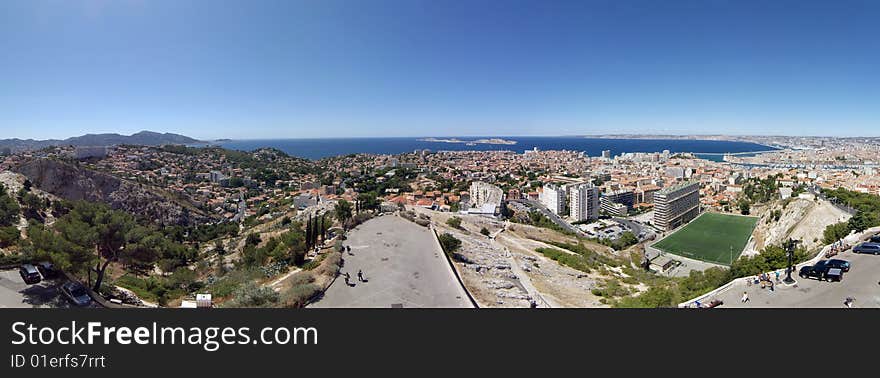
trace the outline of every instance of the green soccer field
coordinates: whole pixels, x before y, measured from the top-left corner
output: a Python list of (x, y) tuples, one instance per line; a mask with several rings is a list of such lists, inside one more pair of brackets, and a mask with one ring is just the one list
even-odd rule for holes
[(725, 265), (728, 265), (739, 256), (745, 247), (756, 225), (758, 218), (714, 213), (705, 213), (652, 246), (666, 252), (698, 260)]

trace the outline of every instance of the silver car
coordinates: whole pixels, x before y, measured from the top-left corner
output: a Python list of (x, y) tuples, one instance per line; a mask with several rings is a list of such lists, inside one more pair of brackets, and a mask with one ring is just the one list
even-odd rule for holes
[(82, 284), (75, 282), (67, 282), (61, 286), (60, 290), (74, 305), (79, 306), (86, 306), (90, 304), (92, 300), (88, 293), (86, 289)]
[(864, 253), (869, 254), (880, 255), (880, 244), (867, 242), (858, 245), (852, 249), (854, 253)]

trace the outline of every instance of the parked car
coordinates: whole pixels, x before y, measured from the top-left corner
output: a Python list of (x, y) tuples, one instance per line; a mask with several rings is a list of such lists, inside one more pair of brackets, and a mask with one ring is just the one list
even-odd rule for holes
[(59, 272), (51, 262), (44, 261), (43, 262), (39, 262), (36, 266), (38, 270), (44, 279), (53, 278), (58, 276)]
[(838, 259), (831, 259), (826, 261), (826, 267), (839, 269), (843, 272), (849, 272), (851, 265), (849, 261)]
[(874, 243), (880, 243), (880, 234), (876, 235), (875, 235), (870, 238), (869, 242)]
[(92, 300), (87, 291), (85, 287), (81, 284), (77, 282), (67, 282), (61, 286), (59, 290), (76, 306), (85, 306), (91, 303)]
[(853, 253), (865, 253), (869, 254), (880, 255), (880, 243), (865, 242), (865, 243), (860, 244), (853, 248)]
[(25, 283), (30, 284), (35, 284), (41, 282), (41, 276), (37, 269), (34, 265), (30, 264), (24, 264), (20, 267), (19, 272)]
[(805, 266), (800, 269), (799, 274), (800, 278), (807, 278), (811, 277), (819, 279), (825, 279), (826, 274), (830, 268), (826, 265), (828, 260), (822, 260), (811, 266)]

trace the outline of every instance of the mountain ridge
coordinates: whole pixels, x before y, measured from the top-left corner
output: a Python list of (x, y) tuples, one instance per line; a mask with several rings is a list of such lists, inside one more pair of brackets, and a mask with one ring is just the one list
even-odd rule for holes
[(183, 135), (171, 133), (160, 133), (145, 130), (129, 135), (114, 133), (88, 134), (73, 137), (61, 140), (57, 139), (51, 139), (43, 140), (14, 138), (6, 139), (0, 139), (0, 150), (8, 149), (12, 152), (16, 152), (41, 149), (46, 147), (66, 145), (81, 146), (104, 146), (126, 144), (154, 146), (169, 144), (187, 144), (200, 143), (202, 141)]

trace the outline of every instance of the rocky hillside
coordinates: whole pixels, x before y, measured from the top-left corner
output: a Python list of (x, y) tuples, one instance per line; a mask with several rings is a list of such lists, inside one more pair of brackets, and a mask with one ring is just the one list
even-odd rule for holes
[(116, 209), (120, 209), (139, 216), (143, 216), (156, 223), (188, 225), (206, 222), (214, 220), (185, 199), (178, 198), (159, 189), (123, 180), (112, 175), (83, 168), (68, 163), (47, 159), (35, 159), (24, 163), (13, 169), (28, 178), (37, 188), (68, 200), (83, 200), (106, 203)]

